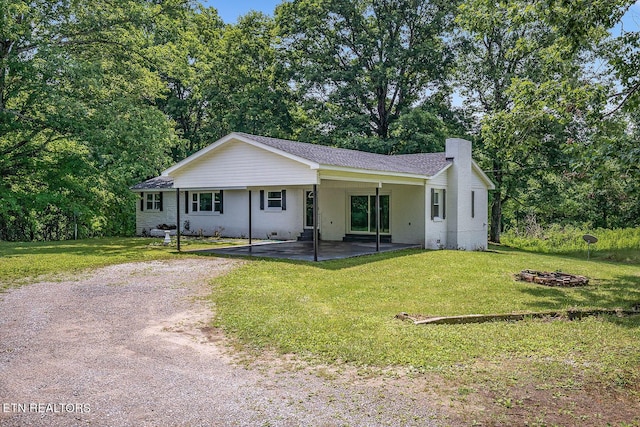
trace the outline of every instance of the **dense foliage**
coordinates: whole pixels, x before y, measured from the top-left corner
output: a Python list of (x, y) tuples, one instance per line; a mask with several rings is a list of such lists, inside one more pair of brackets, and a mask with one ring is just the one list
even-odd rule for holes
[(152, 101), (165, 90), (163, 83), (153, 68), (156, 57), (161, 56), (163, 47), (155, 42), (154, 35), (183, 15), (184, 7), (179, 0), (157, 4), (140, 0), (129, 0), (116, 3), (100, 0), (89, 2), (36, 0), (32, 1), (2, 0), (0, 4), (0, 173), (0, 240), (64, 239), (70, 236), (77, 222), (82, 235), (123, 233), (131, 228), (131, 197), (127, 187), (142, 176), (151, 175), (167, 164), (166, 152), (176, 141), (172, 125)]
[(273, 17), (252, 11), (233, 24), (224, 23), (215, 10), (186, 0), (60, 1), (0, 0), (0, 240), (51, 240), (72, 238), (77, 227), (79, 236), (131, 234), (135, 196), (128, 189), (132, 184), (158, 174), (163, 168), (234, 130), (386, 153), (442, 151), (445, 137), (473, 138), (476, 157), (497, 185), (491, 204), (491, 239), (499, 242), (501, 231), (534, 215), (540, 224), (556, 223), (608, 228), (640, 225), (640, 152), (637, 105), (640, 98), (638, 71), (640, 39), (636, 31), (610, 31), (634, 2), (627, 0), (605, 1), (517, 0), (489, 2), (478, 0), (359, 0), (349, 1), (292, 0), (277, 6)]

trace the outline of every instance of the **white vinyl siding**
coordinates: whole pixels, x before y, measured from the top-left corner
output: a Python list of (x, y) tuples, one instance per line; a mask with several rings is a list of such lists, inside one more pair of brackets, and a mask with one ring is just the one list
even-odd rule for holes
[[(143, 235), (143, 230), (147, 233), (152, 229), (157, 228), (160, 224), (176, 225), (176, 200), (174, 191), (164, 191), (162, 194), (162, 211), (158, 210), (146, 210), (147, 192), (143, 192), (143, 201), (144, 206), (140, 206), (140, 202), (136, 204), (136, 235)], [(160, 192), (153, 192), (158, 194)]]
[(425, 217), (424, 208), (424, 187), (409, 186), (401, 185), (382, 186), (392, 194), (391, 203), (391, 210), (392, 214), (391, 219), (392, 238), (394, 243), (424, 244)]
[[(265, 188), (264, 193), (265, 209), (260, 209), (260, 190), (253, 189), (251, 193), (252, 201), (252, 230), (253, 238), (263, 239), (268, 238), (284, 240), (296, 239), (303, 229), (303, 190), (296, 188), (287, 188), (286, 194), (288, 209), (275, 208), (272, 210), (266, 209), (268, 192), (282, 192), (286, 189), (279, 188)], [(249, 190), (224, 190), (224, 215), (208, 215), (196, 212), (185, 214), (181, 212), (181, 222), (188, 220), (190, 230), (184, 235), (210, 235), (218, 233), (226, 237), (248, 237), (249, 221)]]
[(317, 172), (304, 164), (249, 144), (237, 141), (230, 142), (194, 161), (173, 173), (174, 179), (174, 187), (183, 188), (206, 188), (261, 187), (275, 185), (298, 185), (313, 184), (317, 182)]
[(428, 185), (435, 186), (443, 188), (446, 188), (448, 185), (448, 172), (446, 171), (433, 178), (428, 180)]

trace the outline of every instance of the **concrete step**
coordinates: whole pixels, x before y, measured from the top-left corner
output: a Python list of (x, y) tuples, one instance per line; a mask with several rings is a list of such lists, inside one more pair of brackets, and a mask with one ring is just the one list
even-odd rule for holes
[[(298, 236), (297, 240), (300, 241), (313, 241), (313, 229), (306, 229)], [(320, 232), (318, 232), (318, 238), (320, 241)]]

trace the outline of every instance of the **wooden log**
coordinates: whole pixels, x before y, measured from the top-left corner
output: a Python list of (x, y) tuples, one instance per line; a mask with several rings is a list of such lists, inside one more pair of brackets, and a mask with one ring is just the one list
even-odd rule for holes
[(414, 320), (415, 325), (461, 324), (482, 323), (497, 321), (521, 321), (530, 318), (566, 318), (570, 320), (579, 320), (587, 316), (610, 315), (615, 315), (620, 317), (631, 315), (640, 315), (640, 309), (633, 309), (627, 310), (626, 309), (572, 309), (565, 311), (554, 311), (500, 314), (477, 314), (453, 316), (445, 316), (435, 317), (419, 320)]

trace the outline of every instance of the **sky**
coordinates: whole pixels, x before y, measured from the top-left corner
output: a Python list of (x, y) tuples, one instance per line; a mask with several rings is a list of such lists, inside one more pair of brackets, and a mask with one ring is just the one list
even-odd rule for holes
[(640, 27), (640, 1), (638, 1), (633, 5), (632, 5), (623, 18), (622, 23), (615, 27), (617, 28), (621, 27), (626, 31), (639, 31)]
[[(269, 15), (273, 15), (275, 8), (282, 0), (200, 0), (202, 4), (209, 6), (215, 7), (223, 20), (227, 23), (235, 23), (239, 17), (245, 14), (251, 10), (261, 11)], [(640, 28), (640, 0), (634, 4), (623, 18), (622, 25), (625, 31), (638, 31)], [(620, 25), (618, 25), (614, 31), (619, 31)]]
[(216, 8), (221, 18), (227, 23), (233, 23), (237, 22), (237, 18), (244, 15), (251, 10), (260, 11), (272, 16), (276, 6), (283, 0), (200, 0), (202, 4)]

